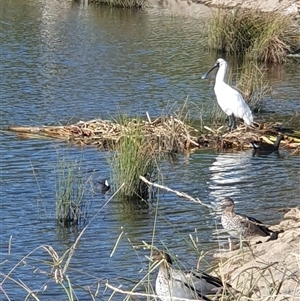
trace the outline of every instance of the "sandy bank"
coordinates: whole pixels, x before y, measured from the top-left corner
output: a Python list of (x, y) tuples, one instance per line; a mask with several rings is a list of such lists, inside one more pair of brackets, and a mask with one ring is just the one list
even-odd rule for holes
[(281, 12), (285, 14), (292, 14), (296, 16), (296, 17), (300, 17), (300, 0), (262, 0), (258, 1), (246, 0), (150, 0), (151, 7), (161, 8), (165, 9), (165, 12), (171, 14), (183, 15), (195, 18), (203, 17), (211, 15), (211, 7), (228, 8), (234, 8), (239, 7), (249, 9), (258, 9), (265, 12), (276, 11)]
[(300, 5), (300, 0), (263, 0), (259, 1), (247, 0), (200, 0), (197, 2), (210, 6), (228, 8), (240, 7), (250, 9), (258, 9), (266, 12), (273, 11), (277, 11), (285, 13), (299, 13)]

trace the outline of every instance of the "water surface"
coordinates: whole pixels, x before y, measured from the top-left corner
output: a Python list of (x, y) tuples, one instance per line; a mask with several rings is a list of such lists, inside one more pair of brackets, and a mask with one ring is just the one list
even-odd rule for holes
[[(212, 65), (217, 57), (202, 47), (203, 21), (194, 19), (151, 12), (139, 12), (48, 1), (15, 1), (0, 2), (1, 18), (1, 128), (11, 125), (45, 125), (65, 123), (69, 120), (109, 119), (121, 110), (130, 115), (144, 115), (147, 110), (152, 118), (164, 112), (172, 112), (172, 106), (182, 105), (187, 96), (195, 119), (207, 116), (213, 101), (213, 79), (201, 82), (199, 76)], [(219, 212), (209, 211), (199, 205), (170, 193), (163, 191), (146, 206), (137, 207), (114, 199), (102, 208), (112, 194), (104, 195), (94, 191), (93, 183), (99, 178), (110, 178), (110, 169), (106, 159), (110, 154), (100, 152), (93, 148), (77, 148), (49, 139), (32, 140), (5, 133), (0, 135), (1, 145), (1, 236), (0, 253), (2, 265), (1, 272), (6, 274), (26, 255), (37, 248), (33, 255), (14, 270), (11, 277), (20, 279), (33, 290), (45, 290), (40, 300), (64, 300), (65, 293), (44, 272), (50, 273), (49, 264), (43, 263), (49, 256), (39, 247), (46, 244), (52, 246), (60, 256), (74, 243), (81, 228), (65, 230), (55, 224), (55, 187), (57, 179), (58, 159), (64, 158), (81, 162), (87, 184), (89, 219), (97, 214), (81, 238), (73, 255), (68, 274), (73, 283), (95, 290), (97, 282), (107, 279), (117, 286), (122, 284), (124, 289), (129, 289), (145, 275), (148, 263), (145, 257), (150, 252), (141, 248), (142, 242), (153, 243), (158, 247), (167, 246), (173, 254), (177, 254), (186, 266), (194, 266), (201, 251), (212, 252), (218, 247), (218, 237), (213, 235), (220, 222)], [(164, 185), (200, 198), (204, 202), (217, 204), (226, 194), (236, 201), (237, 210), (272, 224), (278, 222), (283, 215), (277, 209), (299, 205), (299, 158), (283, 153), (281, 159), (273, 155), (253, 158), (250, 152), (232, 153), (219, 153), (207, 150), (195, 152), (190, 157), (178, 156), (177, 160), (160, 162)], [(266, 98), (269, 111), (274, 111), (283, 120), (291, 118), (300, 111), (299, 70), (293, 61), (267, 74), (275, 93)], [(12, 300), (23, 300), (26, 292), (7, 278), (2, 287)], [(78, 288), (78, 300), (92, 300), (87, 293)], [(123, 233), (114, 254), (110, 257), (118, 237)], [(196, 247), (192, 244), (190, 234), (196, 242)], [(221, 241), (226, 240), (227, 235), (221, 235)], [(116, 295), (114, 299), (121, 300), (121, 295)], [(107, 291), (104, 300), (112, 293)], [(265, 118), (273, 118), (269, 113)]]

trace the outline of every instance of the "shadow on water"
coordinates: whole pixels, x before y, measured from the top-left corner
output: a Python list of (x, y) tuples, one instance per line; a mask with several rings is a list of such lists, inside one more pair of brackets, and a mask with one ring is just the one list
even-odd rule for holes
[(62, 224), (56, 223), (56, 233), (58, 241), (60, 241), (60, 244), (66, 249), (70, 248), (74, 243), (79, 234), (82, 229), (77, 225), (70, 227), (64, 227), (60, 225)]
[(116, 213), (118, 213), (121, 222), (127, 222), (132, 225), (136, 223), (145, 218), (145, 215), (148, 215), (150, 212), (150, 206), (148, 201), (144, 200), (141, 199), (137, 197), (135, 198), (128, 198), (123, 196), (119, 198), (118, 197), (114, 205), (114, 209)]

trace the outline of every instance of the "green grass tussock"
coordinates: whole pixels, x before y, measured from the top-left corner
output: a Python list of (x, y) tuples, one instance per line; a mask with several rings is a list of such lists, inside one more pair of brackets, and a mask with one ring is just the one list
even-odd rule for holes
[(63, 158), (59, 158), (56, 173), (57, 173), (56, 180), (56, 219), (61, 225), (65, 226), (78, 225), (81, 218), (86, 216), (87, 212), (87, 205), (84, 198), (85, 190), (86, 183), (83, 177), (82, 167), (81, 162), (69, 159)]
[(210, 48), (222, 51), (234, 55), (246, 55), (258, 62), (267, 63), (283, 63), (286, 58), (286, 54), (292, 51), (296, 42), (293, 38), (297, 29), (294, 23), (293, 17), (289, 15), (285, 15), (275, 12), (262, 13), (261, 11), (251, 10), (235, 9), (230, 11), (218, 9), (214, 12), (209, 24), (208, 33), (208, 44)]
[(119, 192), (119, 196), (124, 197), (127, 199), (134, 198), (141, 198), (147, 200), (149, 196), (148, 193), (148, 186), (138, 178), (142, 175), (149, 180), (153, 180), (157, 175), (158, 169), (156, 151), (155, 149), (148, 140), (142, 129), (142, 125), (141, 120), (135, 118), (135, 122), (129, 122), (129, 119), (123, 115), (119, 117), (119, 122), (125, 126), (126, 126), (126, 133), (121, 137), (116, 151), (113, 157), (108, 160), (112, 171), (112, 182), (115, 188), (120, 188), (124, 182), (123, 188)]

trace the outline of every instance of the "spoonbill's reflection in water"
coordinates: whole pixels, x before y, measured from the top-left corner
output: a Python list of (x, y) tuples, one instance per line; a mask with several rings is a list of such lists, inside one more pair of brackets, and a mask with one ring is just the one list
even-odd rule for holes
[(201, 79), (205, 79), (207, 76), (213, 69), (218, 68), (218, 69), (215, 81), (214, 89), (218, 104), (224, 112), (229, 118), (229, 130), (233, 130), (236, 126), (235, 117), (241, 118), (248, 126), (252, 125), (253, 117), (250, 109), (240, 93), (224, 82), (225, 75), (227, 70), (227, 63), (224, 59), (220, 58), (216, 61), (214, 66), (203, 75), (202, 75)]
[[(251, 191), (256, 184), (251, 183), (252, 170), (251, 155), (247, 152), (241, 152), (239, 153), (221, 153), (216, 156), (215, 160), (209, 168), (210, 172), (209, 191), (209, 197), (215, 206), (218, 213), (215, 217), (216, 219), (216, 223), (220, 223), (220, 216), (222, 212), (219, 206), (220, 201), (226, 196), (229, 196), (237, 200), (238, 204), (240, 199), (251, 195)], [(222, 234), (218, 233), (219, 238), (228, 238), (227, 234)]]
[(249, 179), (251, 176), (251, 156), (249, 156), (249, 152), (232, 153), (220, 153), (215, 159), (215, 160), (209, 168), (211, 173), (209, 189), (211, 190), (210, 195), (212, 195), (214, 199), (218, 198), (223, 199), (224, 196), (230, 196), (239, 195), (243, 194), (244, 185), (248, 183)]

